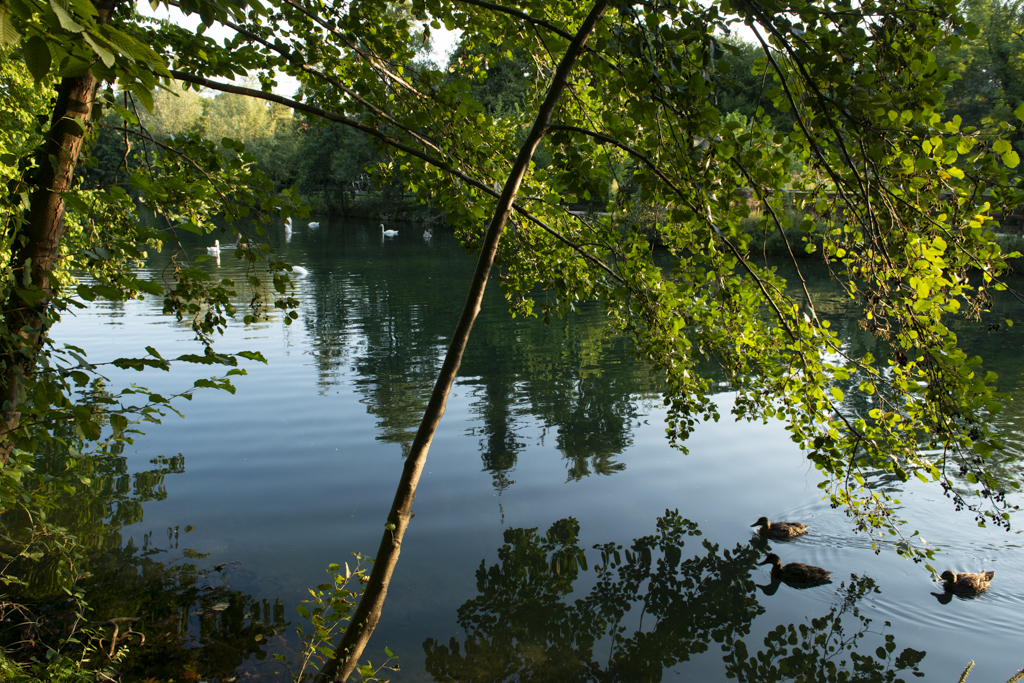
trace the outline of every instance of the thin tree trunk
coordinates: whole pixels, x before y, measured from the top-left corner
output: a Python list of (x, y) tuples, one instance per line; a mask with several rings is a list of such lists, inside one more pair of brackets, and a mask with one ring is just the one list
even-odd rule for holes
[[(52, 274), (66, 230), (63, 193), (72, 188), (73, 175), (89, 122), (98, 81), (91, 72), (80, 77), (63, 79), (60, 84), (49, 131), (37, 156), (35, 189), (31, 193), (29, 206), (15, 240), (11, 262), (11, 289), (4, 303), (2, 316), (6, 331), (0, 354), (0, 466), (6, 465), (15, 445), (21, 416), (20, 407), (27, 379), (35, 371), (37, 354), (46, 329), (50, 326), (49, 307), (55, 292)], [(98, 24), (108, 23), (112, 9), (99, 9)]]
[(390, 580), (398, 559), (404, 534), (412, 517), (411, 507), (432, 439), (445, 410), (448, 396), (457, 374), (473, 323), (479, 312), (490, 270), (495, 258), (501, 234), (509, 216), (517, 193), (536, 148), (545, 134), (556, 105), (567, 84), (568, 75), (608, 4), (608, 0), (598, 0), (580, 27), (559, 63), (543, 104), (510, 172), (488, 228), (465, 305), (404, 468), (369, 579), (354, 615), (332, 658), (317, 675), (317, 682), (345, 681), (353, 671), (380, 618)]

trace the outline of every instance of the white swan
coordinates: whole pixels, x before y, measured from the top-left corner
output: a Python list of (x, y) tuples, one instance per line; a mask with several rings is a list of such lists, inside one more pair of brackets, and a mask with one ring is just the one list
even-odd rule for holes
[(383, 222), (380, 226), (384, 236), (393, 237), (398, 235), (398, 231), (394, 230), (386, 230)]
[(426, 231), (425, 229), (423, 236), (424, 240), (425, 240), (429, 241), (432, 237), (433, 236), (432, 229), (427, 229)]
[(303, 277), (308, 275), (308, 270), (301, 266), (296, 265), (291, 268), (292, 273), (299, 277)]
[(214, 245), (206, 248), (209, 255), (219, 255), (220, 249), (219, 240), (215, 240)]
[(292, 221), (291, 217), (285, 218), (284, 227), (285, 233), (286, 235), (291, 234), (292, 230)]
[(307, 225), (311, 228), (318, 228), (320, 224), (319, 222), (311, 222)]

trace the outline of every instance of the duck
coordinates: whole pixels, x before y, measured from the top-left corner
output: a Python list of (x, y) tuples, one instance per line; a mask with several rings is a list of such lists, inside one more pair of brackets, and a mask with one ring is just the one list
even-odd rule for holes
[(215, 240), (214, 245), (206, 248), (208, 254), (213, 255), (219, 255), (220, 249), (219, 240)]
[(307, 225), (311, 228), (318, 228), (320, 225), (320, 223), (318, 222), (311, 222)]
[(829, 577), (831, 572), (818, 567), (797, 562), (782, 565), (779, 557), (770, 552), (759, 565), (772, 564), (771, 573), (772, 579), (794, 584), (810, 584), (814, 585), (830, 583)]
[(751, 527), (760, 526), (759, 533), (764, 536), (781, 539), (794, 537), (802, 535), (806, 533), (808, 528), (806, 524), (791, 522), (770, 522), (767, 517), (761, 516)]
[(940, 576), (944, 581), (944, 590), (948, 592), (962, 594), (973, 594), (982, 592), (988, 589), (990, 583), (994, 577), (995, 571), (989, 571), (974, 573), (955, 573), (948, 570), (943, 572)]
[(398, 235), (398, 230), (389, 230), (385, 229), (383, 222), (380, 226), (384, 236), (392, 237)]

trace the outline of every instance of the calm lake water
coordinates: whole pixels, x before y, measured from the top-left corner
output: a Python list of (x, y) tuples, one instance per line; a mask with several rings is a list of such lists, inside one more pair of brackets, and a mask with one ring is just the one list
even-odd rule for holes
[[(725, 418), (697, 429), (685, 455), (667, 445), (659, 379), (633, 357), (629, 341), (610, 333), (598, 308), (549, 324), (510, 317), (492, 285), (428, 462), (382, 620), (365, 658), (380, 664), (385, 646), (399, 656), (394, 681), (622, 680), (775, 681), (824, 659), (867, 680), (882, 680), (886, 669), (912, 681), (914, 665), (930, 681), (956, 681), (969, 659), (977, 662), (971, 681), (1004, 681), (1024, 666), (1024, 553), (1019, 532), (978, 528), (969, 514), (956, 512), (937, 486), (891, 484), (913, 529), (942, 550), (934, 566), (962, 571), (997, 570), (991, 591), (975, 598), (944, 598), (924, 566), (899, 558), (889, 546), (876, 556), (867, 538), (853, 533), (847, 516), (820, 500), (819, 477), (780, 425), (730, 422), (726, 389), (717, 396)], [(107, 589), (114, 596), (130, 584), (147, 598), (123, 598), (123, 612), (173, 611), (154, 623), (185, 640), (198, 674), (210, 680), (285, 680), (299, 648), (296, 605), (326, 578), (326, 566), (375, 552), (402, 464), (465, 295), (474, 260), (444, 229), (425, 242), (422, 227), (400, 225), (398, 237), (384, 240), (376, 223), (321, 220), (319, 228), (297, 227), (287, 241), (280, 225), (267, 238), (288, 260), (309, 270), (297, 283), (299, 318), (288, 327), (281, 318), (229, 329), (218, 349), (260, 351), (269, 363), (243, 362), (248, 374), (234, 379), (237, 395), (207, 390), (176, 404), (185, 419), (169, 416), (126, 449), (124, 467), (101, 478), (114, 497), (102, 513), (110, 525)], [(161, 314), (159, 300), (96, 305), (62, 322), (53, 337), (86, 348), (93, 363), (133, 354), (152, 344), (166, 357), (196, 350), (188, 328)], [(971, 340), (993, 358), (1011, 397), (1022, 397), (1021, 325)], [(800, 561), (833, 570), (833, 584), (804, 590), (771, 585), (768, 568), (757, 564), (769, 548), (785, 561)], [(109, 372), (112, 385), (135, 382), (166, 394), (186, 388), (208, 368), (184, 365), (166, 373)], [(749, 525), (761, 516), (809, 523), (811, 532), (792, 542), (758, 541)], [(181, 676), (183, 662), (153, 646), (134, 676)], [(245, 278), (230, 250), (204, 266), (221, 277)], [(1012, 402), (1005, 418), (1014, 443), (1020, 443), (1021, 406)], [(874, 342), (845, 321), (849, 344), (857, 350)], [(136, 580), (137, 575), (162, 580), (164, 592)], [(1004, 477), (1021, 479), (1017, 461), (1009, 461)], [(162, 269), (169, 256), (153, 255), (150, 269)], [(202, 255), (205, 244), (195, 241), (189, 253)], [(830, 312), (843, 323), (838, 301)]]

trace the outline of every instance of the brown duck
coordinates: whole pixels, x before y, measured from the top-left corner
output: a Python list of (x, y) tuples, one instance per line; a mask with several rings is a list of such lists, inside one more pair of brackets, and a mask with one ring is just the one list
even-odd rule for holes
[(782, 565), (780, 558), (771, 552), (759, 565), (771, 564), (771, 575), (773, 580), (780, 580), (787, 583), (800, 584), (821, 584), (830, 582), (829, 576), (831, 572), (818, 567), (797, 562)]
[(767, 517), (760, 517), (751, 527), (760, 526), (759, 533), (764, 536), (781, 539), (794, 537), (802, 535), (806, 533), (808, 528), (806, 524), (791, 522), (770, 522)]
[(972, 594), (982, 592), (988, 589), (990, 583), (994, 577), (994, 571), (988, 571), (976, 573), (956, 573), (948, 570), (943, 572), (940, 576), (944, 581), (944, 591), (961, 594)]

